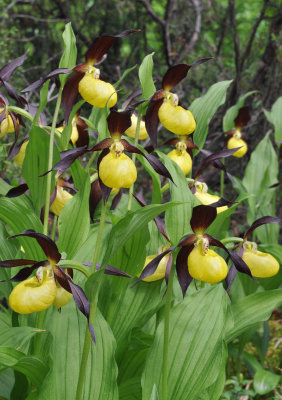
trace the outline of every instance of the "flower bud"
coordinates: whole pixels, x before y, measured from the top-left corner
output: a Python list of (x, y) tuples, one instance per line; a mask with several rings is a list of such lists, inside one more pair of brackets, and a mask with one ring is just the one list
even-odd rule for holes
[(185, 176), (186, 175), (191, 171), (192, 167), (192, 160), (188, 152), (186, 151), (180, 151), (176, 149), (175, 149), (168, 153), (168, 157), (174, 161), (180, 168), (183, 172)]
[(256, 243), (246, 241), (243, 246), (244, 251), (242, 257), (243, 261), (247, 264), (251, 272), (254, 277), (263, 278), (271, 277), (277, 274), (279, 270), (279, 264), (277, 260), (270, 254), (262, 252), (257, 250), (257, 246)]
[[(137, 119), (136, 115), (133, 114), (131, 117), (131, 125), (125, 132), (126, 135), (132, 138), (135, 138), (137, 122)], [(140, 123), (139, 138), (140, 140), (144, 140), (148, 138), (149, 136), (148, 134), (145, 125), (145, 123), (142, 119)]]
[[(204, 205), (209, 205), (215, 203), (220, 200), (220, 197), (215, 195), (210, 194), (207, 192), (208, 188), (208, 186), (203, 182), (196, 182), (195, 185), (196, 190), (194, 194), (197, 199)], [(216, 209), (218, 214), (228, 209), (228, 207), (227, 206), (223, 206), (221, 207), (217, 207)]]
[(66, 203), (73, 197), (70, 193), (65, 190), (61, 186), (57, 185), (57, 191), (55, 199), (51, 205), (50, 209), (55, 215), (59, 216)]
[(114, 87), (109, 83), (103, 81), (96, 77), (95, 71), (95, 67), (89, 67), (89, 70), (80, 81), (78, 88), (79, 92), (85, 101), (94, 106), (100, 108), (104, 108), (108, 101), (108, 107), (111, 108), (116, 104), (117, 100), (117, 94)]
[(164, 100), (163, 104), (159, 107), (158, 116), (160, 121), (165, 128), (174, 133), (178, 135), (188, 135), (192, 133), (196, 128), (196, 123), (193, 114), (189, 111), (178, 105), (174, 105), (173, 101), (168, 98)]
[(219, 282), (226, 278), (228, 272), (228, 268), (226, 263), (224, 259), (215, 252), (213, 250), (209, 249), (205, 242), (205, 239), (199, 239), (196, 244), (194, 248), (189, 255), (187, 260), (188, 266), (188, 270), (191, 276), (195, 279), (212, 284), (218, 283)]
[(28, 144), (29, 141), (25, 141), (21, 146), (19, 151), (14, 158), (13, 158), (17, 165), (18, 164), (21, 168), (23, 164), (26, 152), (26, 148)]
[(236, 134), (228, 140), (227, 144), (227, 148), (230, 149), (241, 147), (241, 148), (232, 155), (238, 158), (239, 158), (243, 157), (246, 153), (248, 149), (248, 147), (246, 143), (243, 139), (239, 138), (236, 137)]
[(21, 282), (16, 286), (14, 288), (9, 297), (9, 304), (11, 308), (16, 312), (22, 314), (27, 314), (44, 310), (48, 308), (53, 302), (56, 296), (57, 289), (52, 269), (50, 266), (42, 269), (40, 272), (42, 272), (40, 277), (35, 276)]
[(137, 171), (135, 165), (129, 157), (123, 153), (118, 153), (114, 151), (110, 151), (101, 161), (99, 167), (99, 176), (103, 183), (107, 186), (111, 188), (118, 188), (116, 189), (124, 188), (128, 188), (133, 185), (137, 178)]

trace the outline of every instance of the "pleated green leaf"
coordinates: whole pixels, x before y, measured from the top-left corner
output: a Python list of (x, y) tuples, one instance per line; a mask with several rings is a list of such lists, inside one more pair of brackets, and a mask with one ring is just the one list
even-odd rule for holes
[[(222, 347), (222, 337), (226, 319), (227, 306), (229, 302), (228, 297), (221, 284), (202, 290), (198, 293), (186, 297), (183, 301), (172, 308), (171, 312), (168, 353), (168, 400), (197, 399), (202, 392), (216, 381), (218, 377), (223, 358)], [(158, 327), (153, 345), (147, 360), (142, 378), (143, 400), (149, 400), (155, 383), (159, 393), (161, 393), (162, 383), (162, 365), (164, 322), (162, 321)]]
[(163, 163), (167, 168), (172, 176), (174, 183), (170, 181), (169, 182), (171, 198), (171, 201), (180, 201), (184, 203), (175, 208), (168, 209), (165, 214), (165, 221), (168, 234), (173, 245), (177, 244), (181, 238), (185, 233), (191, 232), (190, 223), (194, 201), (194, 197), (190, 189), (183, 173), (176, 163), (164, 154), (160, 152), (158, 152), (159, 157)]
[(48, 370), (48, 368), (46, 364), (38, 358), (34, 356), (27, 356), (22, 352), (10, 347), (0, 346), (0, 367), (11, 368), (25, 375), (34, 385), (38, 387), (41, 385)]
[(139, 79), (141, 84), (142, 90), (142, 99), (146, 99), (153, 95), (156, 90), (152, 76), (153, 66), (153, 57), (154, 53), (152, 53), (146, 56), (145, 56), (140, 66), (139, 71)]
[[(64, 51), (59, 64), (59, 68), (73, 68), (76, 64), (77, 51), (76, 44), (76, 38), (74, 34), (71, 26), (71, 22), (69, 22), (69, 23), (65, 25), (65, 29), (62, 36), (64, 41)], [(60, 74), (59, 77), (62, 85), (64, 85), (66, 81), (68, 76), (65, 74)]]
[[(73, 302), (70, 302), (67, 306), (63, 307), (60, 315), (55, 309), (49, 315), (49, 319), (46, 324), (52, 335), (53, 339), (51, 350), (52, 366), (49, 373), (44, 381), (38, 397), (41, 400), (61, 400), (63, 399), (74, 400), (76, 392), (85, 331), (87, 324), (85, 317), (78, 311)], [(97, 345), (92, 343), (86, 371), (86, 377), (82, 399), (100, 400), (102, 399), (113, 400), (118, 400), (118, 393), (116, 381), (117, 375), (117, 369), (114, 357), (115, 349), (115, 341), (113, 336), (109, 327), (98, 310), (96, 314), (94, 323)]]
[(153, 204), (157, 204), (161, 203), (162, 199), (162, 195), (160, 190), (161, 188), (161, 183), (159, 174), (155, 171), (148, 161), (142, 156), (137, 155), (137, 158), (144, 167), (150, 176), (151, 176), (153, 185), (152, 196), (152, 202)]
[(71, 258), (77, 251), (86, 239), (88, 235), (89, 231), (90, 218), (89, 213), (89, 205), (90, 183), (89, 176), (87, 175), (84, 180), (84, 184), (80, 191), (71, 199), (65, 205), (59, 217), (58, 223), (59, 235), (58, 248), (62, 251), (66, 252), (68, 258)]
[[(223, 81), (216, 83), (210, 87), (208, 91), (205, 95), (200, 98), (194, 100), (189, 109), (193, 114), (195, 118), (197, 125), (193, 138), (195, 143), (199, 148), (203, 148), (208, 132), (208, 126), (211, 119), (218, 108), (225, 102), (227, 89), (228, 89), (232, 81)], [(199, 151), (194, 151), (195, 155)]]
[[(35, 213), (32, 205), (30, 199), (24, 195), (17, 198), (6, 198), (4, 197), (0, 198), (0, 219), (9, 225), (9, 227), (13, 234), (17, 234), (22, 232), (27, 229), (33, 229), (37, 232), (42, 232), (43, 227), (41, 222)], [(28, 258), (38, 260), (42, 260), (47, 259), (40, 247), (34, 239), (23, 237), (15, 239), (10, 239), (15, 243), (20, 243), (23, 247), (25, 251), (25, 256)]]
[(44, 332), (40, 332), (34, 328), (28, 326), (14, 327), (0, 327), (1, 344), (2, 346), (11, 347), (26, 352), (28, 348), (30, 341), (36, 334), (44, 334)]
[(274, 125), (274, 129), (275, 129), (274, 133), (275, 141), (277, 142), (281, 142), (282, 140), (282, 116), (281, 112), (282, 104), (282, 97), (279, 97), (273, 105), (270, 112), (264, 109), (264, 111), (265, 115), (269, 122)]
[(225, 336), (226, 341), (229, 342), (254, 325), (259, 322), (267, 320), (270, 316), (272, 312), (282, 301), (282, 289), (276, 289), (263, 292), (256, 293), (248, 296), (241, 299), (236, 303), (231, 305), (231, 309), (234, 321), (234, 326), (226, 331)]

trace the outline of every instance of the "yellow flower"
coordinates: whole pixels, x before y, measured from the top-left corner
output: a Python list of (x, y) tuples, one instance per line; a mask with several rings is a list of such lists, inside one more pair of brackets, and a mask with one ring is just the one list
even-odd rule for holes
[(94, 106), (100, 108), (104, 108), (108, 101), (108, 107), (111, 108), (116, 104), (117, 100), (117, 94), (114, 87), (110, 83), (99, 80), (100, 72), (96, 67), (89, 66), (87, 71), (82, 79), (80, 80), (78, 90), (81, 95), (85, 101)]
[[(136, 115), (133, 114), (131, 117), (131, 125), (125, 132), (126, 135), (132, 138), (135, 138), (137, 122), (137, 118)], [(149, 136), (146, 129), (145, 124), (145, 122), (141, 120), (140, 125), (139, 138), (140, 140), (144, 140), (148, 138)]]
[(123, 153), (123, 145), (119, 142), (112, 144), (110, 151), (101, 161), (99, 167), (99, 176), (103, 183), (108, 187), (117, 189), (124, 188), (128, 188), (133, 185), (137, 178), (137, 171), (135, 165), (129, 157)]
[(65, 305), (72, 299), (73, 295), (67, 291), (56, 281), (57, 292), (54, 300), (53, 303), (54, 306), (59, 309)]
[(24, 161), (25, 156), (26, 152), (26, 148), (28, 144), (29, 141), (25, 141), (21, 146), (19, 151), (14, 158), (13, 158), (16, 163), (17, 164), (21, 167)]
[(28, 279), (21, 282), (16, 286), (14, 288), (9, 297), (9, 303), (11, 308), (16, 312), (22, 314), (28, 314), (34, 312), (41, 311), (47, 309), (53, 303), (57, 293), (57, 289), (52, 268), (50, 265), (47, 267), (42, 267), (38, 268), (37, 274), (33, 277)]
[(246, 143), (242, 138), (241, 140), (241, 134), (239, 130), (236, 130), (232, 137), (228, 140), (227, 144), (227, 148), (230, 149), (241, 147), (241, 148), (232, 155), (238, 158), (239, 158), (243, 157), (246, 153), (248, 149), (248, 147)]
[[(12, 118), (6, 111), (6, 118), (4, 118), (0, 124), (0, 138), (2, 138), (5, 134), (9, 133), (13, 133), (15, 130)], [(0, 114), (2, 113), (4, 109), (2, 108), (0, 108)]]
[[(167, 266), (169, 259), (170, 253), (168, 253), (168, 254), (164, 256), (158, 265), (157, 269), (156, 270), (153, 274), (148, 277), (144, 278), (143, 281), (150, 282), (156, 281), (164, 278)], [(158, 254), (154, 254), (154, 255), (147, 256), (145, 262), (143, 269), (155, 258), (159, 255)], [(163, 251), (165, 249), (164, 247)]]
[(188, 270), (191, 276), (195, 279), (212, 284), (218, 283), (219, 282), (226, 278), (228, 272), (228, 268), (226, 263), (224, 259), (215, 252), (213, 250), (209, 249), (205, 242), (205, 239), (199, 239), (195, 244), (194, 248), (189, 255), (187, 260), (188, 266)]
[(159, 109), (158, 114), (159, 119), (163, 126), (170, 131), (178, 135), (188, 135), (192, 133), (196, 128), (196, 123), (193, 114), (189, 111), (178, 105), (178, 96), (167, 91), (167, 95)]
[(58, 184), (57, 185), (57, 191), (55, 199), (52, 204), (50, 208), (50, 209), (55, 215), (59, 216), (66, 203), (73, 197), (70, 193), (65, 190)]
[[(196, 190), (194, 194), (197, 199), (204, 205), (209, 205), (215, 203), (220, 200), (220, 196), (212, 195), (207, 192), (208, 190), (208, 186), (203, 182), (196, 182), (195, 184), (195, 188)], [(218, 214), (228, 209), (228, 207), (227, 206), (223, 206), (221, 207), (217, 207), (216, 209)]]
[(191, 171), (192, 167), (192, 160), (189, 154), (186, 150), (187, 147), (184, 141), (180, 140), (176, 145), (176, 149), (175, 149), (168, 153), (168, 157), (174, 161), (180, 168), (183, 172), (185, 176), (186, 175)]
[[(78, 141), (79, 135), (77, 126), (76, 115), (72, 120), (72, 130), (70, 139), (73, 145), (74, 144)], [(56, 128), (59, 132), (62, 132), (65, 127), (64, 125)]]
[(243, 246), (244, 250), (242, 258), (243, 260), (248, 266), (251, 272), (254, 277), (263, 278), (271, 277), (277, 274), (279, 270), (279, 264), (277, 260), (270, 254), (262, 252), (257, 250), (257, 246), (256, 243), (246, 241)]

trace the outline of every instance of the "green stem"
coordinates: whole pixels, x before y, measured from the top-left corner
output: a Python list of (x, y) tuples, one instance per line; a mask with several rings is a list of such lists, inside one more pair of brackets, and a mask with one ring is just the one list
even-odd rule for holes
[(221, 240), (221, 241), (223, 244), (232, 242), (235, 243), (243, 242), (243, 239), (242, 238), (234, 237), (230, 237), (226, 238)]
[(165, 184), (162, 188), (161, 186), (161, 190), (160, 190), (162, 194), (169, 189), (169, 183)]
[[(37, 321), (36, 326), (38, 330), (42, 329), (44, 321), (45, 315), (45, 311), (42, 311), (37, 313)], [(39, 333), (35, 336), (34, 349), (34, 355), (39, 355), (40, 353), (40, 346), (41, 336)]]
[[(135, 137), (134, 142), (134, 146), (136, 147), (138, 143), (139, 137), (140, 127), (142, 115), (139, 111), (137, 119)], [(132, 185), (129, 190), (128, 205), (128, 211), (130, 211), (132, 206), (132, 200), (134, 188), (134, 185)], [(132, 158), (133, 163), (135, 164), (136, 160), (136, 153), (133, 153)]]
[(162, 385), (162, 400), (167, 400), (167, 389), (168, 367), (168, 360), (169, 338), (170, 317), (170, 313), (171, 305), (173, 290), (173, 286), (174, 270), (172, 267), (169, 277), (168, 285), (167, 290), (165, 307), (164, 332), (163, 355), (163, 362)]
[(72, 268), (81, 272), (88, 278), (90, 275), (90, 273), (85, 266), (80, 263), (73, 260), (60, 260), (57, 266), (68, 267)]
[[(85, 379), (86, 373), (87, 362), (90, 350), (91, 344), (91, 337), (89, 332), (87, 328), (86, 329), (83, 350), (80, 369), (77, 388), (76, 396), (76, 400), (81, 400), (82, 393)], [(91, 274), (94, 274), (96, 270), (96, 265), (98, 258), (98, 256), (102, 239), (106, 216), (106, 205), (102, 200), (102, 207), (99, 227), (97, 235), (95, 250), (94, 250), (92, 266)], [(92, 325), (94, 324), (95, 316), (97, 307), (100, 284), (98, 284), (94, 297), (90, 300), (90, 315), (89, 320)]]
[(53, 223), (51, 235), (51, 238), (54, 242), (55, 237), (57, 224), (58, 218), (57, 214), (56, 216), (55, 214), (53, 221)]
[[(55, 133), (55, 129), (59, 112), (60, 108), (63, 88), (63, 86), (61, 86), (59, 90), (58, 96), (54, 113), (51, 130), (50, 136), (49, 149), (48, 167), (47, 169), (48, 171), (52, 169), (53, 159), (54, 137)], [(50, 204), (51, 188), (52, 173), (48, 173), (47, 176), (46, 190), (45, 207), (44, 217), (43, 232), (46, 235), (48, 235), (48, 221)]]
[[(224, 172), (222, 169), (220, 172), (220, 197), (222, 198), (224, 195)], [(221, 160), (224, 165), (224, 158)]]
[(97, 153), (96, 151), (92, 153), (91, 157), (88, 162), (85, 168), (85, 171), (88, 172), (91, 165), (94, 161), (98, 153), (98, 151)]

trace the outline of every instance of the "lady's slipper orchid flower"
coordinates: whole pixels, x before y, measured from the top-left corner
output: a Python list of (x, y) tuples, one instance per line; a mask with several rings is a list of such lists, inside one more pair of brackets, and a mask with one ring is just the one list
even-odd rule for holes
[(178, 95), (170, 92), (179, 82), (185, 78), (190, 68), (194, 66), (210, 60), (210, 58), (206, 58), (197, 61), (191, 65), (185, 64), (179, 64), (169, 68), (162, 80), (162, 89), (156, 92), (152, 97), (149, 104), (145, 118), (146, 128), (154, 146), (157, 147), (157, 128), (159, 120), (165, 128), (177, 135), (183, 136), (190, 135), (196, 128), (196, 123), (194, 117), (190, 111), (185, 109), (179, 105)]
[(61, 178), (57, 178), (57, 180), (55, 188), (55, 197), (50, 207), (50, 209), (55, 215), (59, 216), (62, 210), (68, 201), (73, 197), (68, 191), (64, 190), (64, 187), (69, 188), (73, 190), (73, 189), (72, 185), (69, 185), (68, 182)]
[(244, 107), (240, 108), (237, 116), (235, 120), (234, 121), (235, 127), (236, 128), (224, 133), (224, 134), (230, 137), (227, 141), (227, 147), (228, 149), (232, 149), (240, 147), (233, 155), (235, 157), (239, 158), (243, 157), (246, 153), (248, 149), (247, 143), (242, 139), (242, 135), (241, 131), (244, 126), (248, 123), (250, 119), (249, 108), (247, 107)]
[[(137, 116), (134, 114), (132, 114), (131, 119), (131, 125), (124, 133), (128, 136), (132, 138), (135, 138), (136, 132), (137, 120)], [(144, 140), (148, 138), (149, 136), (145, 126), (145, 121), (142, 119), (140, 123), (139, 137), (138, 135), (139, 140)]]
[(25, 140), (20, 146), (18, 153), (13, 157), (13, 159), (16, 163), (18, 166), (22, 167), (25, 158), (26, 150), (29, 141)]
[(8, 133), (12, 133), (15, 132), (15, 138), (13, 143), (9, 151), (9, 155), (10, 155), (16, 144), (18, 139), (19, 133), (19, 122), (21, 122), (21, 119), (19, 115), (13, 112), (8, 110), (9, 103), (6, 97), (1, 94), (0, 97), (0, 139)]
[[(157, 268), (153, 274), (143, 279), (143, 281), (148, 282), (152, 282), (163, 279), (169, 274), (167, 274), (167, 270), (171, 271), (170, 270), (172, 261), (172, 258), (171, 253), (167, 253), (162, 259), (159, 263)], [(147, 256), (145, 262), (143, 269), (153, 260), (158, 256), (158, 254), (154, 254), (154, 255)], [(162, 251), (163, 251), (170, 246), (168, 245), (164, 245), (166, 246), (162, 246)]]
[(145, 267), (137, 281), (137, 282), (154, 274), (160, 261), (170, 252), (174, 251), (177, 247), (181, 248), (177, 256), (176, 263), (176, 267), (178, 279), (180, 285), (184, 296), (193, 278), (199, 280), (212, 284), (214, 284), (226, 278), (228, 271), (227, 265), (223, 258), (210, 249), (209, 246), (215, 246), (223, 248), (232, 260), (235, 266), (239, 271), (252, 276), (250, 270), (243, 260), (235, 253), (229, 250), (217, 239), (204, 232), (215, 219), (217, 214), (214, 207), (201, 205), (194, 208), (190, 223), (193, 233), (185, 237), (175, 246), (171, 247), (156, 257)]
[[(213, 195), (208, 193), (208, 187), (206, 183), (197, 181), (194, 185), (195, 186), (195, 190), (194, 195), (202, 204), (206, 205), (210, 205), (216, 203), (220, 200), (220, 196)], [(218, 214), (222, 212), (227, 210), (228, 208), (227, 206), (223, 206), (221, 207), (217, 207), (216, 209)]]
[[(10, 296), (10, 305), (16, 312), (23, 313), (29, 313), (42, 310), (51, 306), (54, 302), (58, 305), (61, 299), (56, 299), (58, 292), (56, 282), (65, 290), (73, 295), (74, 300), (79, 310), (84, 314), (88, 321), (89, 330), (93, 341), (95, 342), (95, 338), (93, 326), (89, 323), (89, 311), (90, 307), (86, 296), (83, 290), (78, 285), (74, 284), (71, 278), (72, 274), (72, 269), (67, 269), (65, 274), (63, 269), (58, 266), (61, 256), (55, 243), (48, 237), (43, 234), (31, 230), (27, 230), (19, 234), (15, 235), (10, 238), (23, 237), (21, 236), (34, 238), (38, 243), (47, 257), (47, 260), (40, 261), (21, 259), (0, 261), (0, 267), (5, 268), (11, 268), (17, 266), (25, 266), (9, 281), (22, 282), (14, 288)], [(36, 276), (28, 279), (32, 272), (38, 268)]]
[(168, 141), (163, 144), (164, 145), (175, 145), (175, 149), (168, 153), (167, 156), (175, 162), (180, 168), (183, 172), (185, 176), (186, 175), (191, 171), (192, 167), (192, 159), (191, 155), (192, 155), (191, 149), (198, 149), (198, 147), (186, 136), (179, 136), (178, 140), (175, 138)]
[(172, 179), (170, 174), (166, 167), (155, 157), (149, 154), (144, 153), (121, 137), (131, 124), (131, 111), (119, 112), (112, 110), (108, 117), (108, 127), (111, 137), (103, 140), (90, 149), (82, 148), (78, 148), (66, 151), (61, 153), (62, 159), (51, 169), (64, 171), (80, 156), (88, 152), (98, 151), (102, 150), (98, 160), (98, 166), (99, 180), (103, 198), (106, 199), (113, 189), (128, 188), (135, 182), (137, 176), (135, 164), (122, 152), (124, 151), (141, 155), (146, 158), (148, 162), (152, 165), (156, 172), (170, 179)]
[[(266, 216), (256, 220), (253, 223), (244, 234), (243, 241), (238, 245), (233, 248), (237, 250), (236, 254), (247, 264), (253, 276), (259, 278), (266, 278), (271, 277), (275, 275), (279, 272), (279, 263), (271, 254), (262, 252), (257, 249), (257, 245), (255, 242), (251, 242), (247, 240), (253, 231), (260, 226), (269, 223), (282, 223), (282, 218), (274, 217), (270, 216)], [(232, 265), (229, 271), (227, 279), (227, 290), (230, 288), (237, 274), (236, 268)]]

